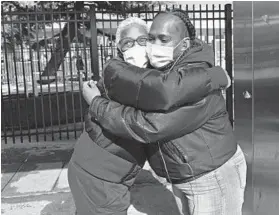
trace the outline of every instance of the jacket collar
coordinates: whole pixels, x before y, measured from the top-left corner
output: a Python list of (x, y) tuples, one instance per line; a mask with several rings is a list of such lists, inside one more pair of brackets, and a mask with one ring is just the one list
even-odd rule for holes
[(214, 64), (214, 57), (212, 47), (198, 39), (195, 39), (192, 43), (190, 48), (184, 51), (184, 52), (180, 57), (179, 59), (169, 64), (165, 67), (161, 69), (162, 71), (169, 72), (170, 69), (173, 68), (178, 68), (187, 64), (192, 63), (202, 62), (207, 63), (211, 68)]

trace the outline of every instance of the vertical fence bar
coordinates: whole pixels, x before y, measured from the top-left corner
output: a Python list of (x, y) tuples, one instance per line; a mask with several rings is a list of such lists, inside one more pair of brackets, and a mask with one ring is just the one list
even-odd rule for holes
[(73, 76), (72, 59), (72, 50), (70, 36), (70, 24), (72, 21), (69, 17), (69, 12), (67, 12), (67, 36), (68, 34), (67, 38), (69, 46), (69, 52), (70, 68), (70, 72), (71, 88), (71, 92), (72, 108), (73, 117), (74, 129), (74, 133), (76, 139), (76, 127), (75, 114), (75, 110), (74, 93), (73, 80)]
[[(59, 132), (59, 138), (61, 141), (62, 137), (61, 129), (60, 114), (59, 97), (58, 81), (58, 77), (59, 77), (58, 73), (59, 68), (58, 67), (56, 74), (55, 83), (56, 93), (55, 91), (56, 97), (56, 102), (57, 112), (57, 116)], [(57, 54), (56, 53), (57, 48), (55, 47), (54, 36), (54, 30), (53, 23), (54, 25), (53, 9), (51, 5), (50, 8), (50, 14), (51, 28), (52, 40), (51, 38), (53, 50), (53, 54)], [(57, 64), (57, 59), (55, 59), (54, 63)], [(55, 68), (57, 68), (57, 67), (55, 64)], [(52, 135), (52, 139), (54, 138)], [(63, 61), (62, 64), (64, 63)]]
[[(101, 62), (102, 67), (103, 67), (104, 63), (103, 55), (105, 54), (103, 52), (104, 46), (101, 44), (99, 48), (100, 48)], [(102, 68), (102, 69), (103, 69), (104, 68)]]
[[(102, 28), (103, 44), (103, 49), (104, 49), (103, 51), (104, 55), (102, 55), (102, 58), (104, 58), (104, 62), (106, 62), (106, 56), (107, 50), (105, 36), (105, 32), (103, 31), (105, 31), (104, 16), (104, 9), (101, 10), (102, 16)], [(104, 65), (102, 61), (102, 65), (101, 66), (103, 71), (103, 65)], [(92, 62), (92, 59), (91, 60)]]
[[(34, 7), (35, 11), (35, 15), (36, 31), (36, 39), (37, 49), (38, 71), (39, 75), (40, 83), (42, 83), (41, 74), (40, 57), (40, 49), (38, 32), (39, 28), (38, 21), (38, 10), (36, 6)], [(44, 106), (43, 95), (44, 97), (42, 90), (42, 84), (40, 84), (40, 101), (41, 99), (42, 120), (44, 132), (44, 139), (46, 142), (46, 129), (45, 125), (44, 110)], [(37, 86), (37, 82), (36, 80), (36, 84)]]
[[(38, 143), (39, 139), (38, 133), (37, 116), (36, 104), (37, 88), (35, 91), (36, 83), (35, 85), (36, 81), (34, 76), (33, 59), (33, 55), (30, 45), (29, 48), (30, 63), (31, 73), (32, 85), (33, 99), (34, 115), (35, 124), (36, 134), (36, 140)], [(31, 29), (30, 22), (30, 14), (28, 14), (27, 17), (27, 21), (28, 35), (30, 35), (31, 34), (30, 29)], [(28, 8), (26, 5), (26, 9)]]
[[(83, 120), (83, 116), (82, 101), (81, 92), (82, 94), (82, 89), (83, 77), (84, 69), (83, 67), (83, 71), (81, 73), (79, 66), (80, 68), (80, 62), (78, 62), (79, 57), (80, 55), (80, 59), (81, 63), (83, 61), (80, 52), (79, 48), (79, 44), (78, 29), (78, 23), (76, 23), (81, 21), (79, 20), (77, 20), (77, 13), (81, 14), (81, 11), (78, 11), (74, 10), (75, 26), (75, 32), (77, 52), (77, 59), (76, 57), (77, 63), (77, 68), (79, 75), (79, 93), (78, 91), (79, 97), (80, 115), (81, 119), (80, 117), (81, 123)], [(80, 19), (80, 14), (79, 17)], [(84, 65), (82, 66), (84, 67)]]
[(154, 5), (152, 5), (152, 19), (154, 19), (155, 15), (154, 16), (155, 12), (154, 9)]
[(140, 11), (140, 5), (138, 3), (138, 18), (141, 18), (140, 14), (141, 16)]
[[(22, 63), (23, 79), (24, 88), (24, 92), (25, 98), (24, 96), (25, 104), (25, 109), (27, 110), (25, 110), (27, 126), (28, 134), (28, 138), (29, 142), (31, 142), (30, 129), (28, 113), (28, 97), (29, 91), (26, 86), (26, 80), (24, 60), (23, 47), (23, 39), (22, 30), (22, 26), (20, 23), (20, 28), (19, 33), (20, 31), (20, 36), (22, 39), (21, 44), (20, 42), (21, 53)], [(28, 35), (28, 40), (30, 40), (29, 37), (31, 35)]]
[(196, 20), (195, 15), (195, 6), (194, 3), (192, 7), (193, 11), (192, 14), (193, 12), (193, 25), (196, 26), (195, 24)]
[(221, 4), (219, 4), (219, 52), (220, 52), (219, 56), (220, 54), (219, 58), (220, 62), (220, 66), (222, 66), (222, 37), (221, 32), (222, 28), (221, 25), (222, 27), (221, 10)]
[[(112, 41), (112, 22), (111, 13), (109, 13), (109, 17), (110, 21), (109, 19), (109, 24), (110, 34), (109, 32), (110, 36), (110, 43), (111, 55), (115, 56), (114, 55), (114, 53), (112, 43), (113, 39)], [(110, 60), (112, 58), (111, 56)]]
[[(66, 84), (66, 80), (65, 69), (64, 60), (62, 63), (62, 70), (63, 76), (62, 74), (63, 80), (63, 91), (64, 99), (65, 115), (66, 127), (67, 139), (69, 139), (69, 131), (68, 114), (67, 97)], [(64, 51), (63, 38), (61, 24), (62, 16), (61, 18), (61, 13), (59, 13), (59, 19), (58, 24), (59, 22), (59, 28), (60, 46), (61, 46), (60, 50), (61, 58), (65, 57), (64, 56)], [(64, 24), (63, 29), (66, 27), (67, 23)]]
[(203, 31), (202, 26), (202, 7), (200, 3), (199, 7), (200, 21), (200, 37), (202, 40), (202, 29)]
[(209, 31), (208, 18), (208, 4), (206, 4), (206, 37), (207, 45), (209, 41), (208, 42), (209, 35)]
[(85, 62), (85, 78), (86, 82), (88, 79), (88, 67), (87, 62), (88, 64), (87, 59), (87, 53), (86, 49), (87, 45), (86, 41), (85, 32), (86, 26), (85, 28), (84, 14), (84, 10), (82, 14), (82, 18), (83, 34), (83, 50)]
[[(117, 13), (117, 26), (116, 29), (119, 25), (119, 13)], [(116, 35), (115, 34), (115, 36), (116, 36)], [(116, 39), (116, 38), (115, 37), (115, 39)], [(116, 44), (115, 43), (115, 45), (116, 45)], [(117, 51), (117, 53), (118, 53), (118, 52)]]
[[(13, 52), (13, 59), (15, 75), (16, 86), (17, 102), (17, 109), (16, 107), (17, 113), (18, 121), (20, 132), (20, 136), (21, 144), (23, 141), (23, 136), (21, 124), (21, 113), (20, 106), (19, 89), (18, 77), (17, 70), (16, 54), (15, 49), (15, 44), (14, 42), (12, 50)], [(11, 25), (11, 29), (13, 29), (13, 19), (11, 11), (11, 6), (10, 8), (10, 13)], [(14, 35), (12, 30), (11, 32), (11, 36), (13, 40), (14, 39)]]
[[(49, 75), (49, 73), (47, 74), (48, 90), (48, 96), (49, 110), (50, 116), (51, 132), (52, 142), (54, 139), (53, 122), (52, 113), (51, 90)], [(48, 43), (46, 31), (46, 12), (45, 8), (42, 7), (43, 14), (43, 18), (44, 28), (43, 26), (44, 34), (44, 40), (45, 44), (46, 60), (47, 58), (46, 62), (45, 69), (48, 63), (48, 51), (50, 51), (46, 49), (48, 49)], [(50, 54), (51, 55), (53, 54), (53, 50)], [(56, 64), (56, 59), (55, 62)], [(52, 36), (53, 38), (53, 35)], [(45, 140), (46, 142), (46, 139)]]
[[(3, 134), (4, 138), (5, 144), (7, 144), (7, 137), (6, 124), (6, 120), (5, 115), (4, 117), (2, 113), (1, 126), (2, 127), (4, 131), (4, 136)], [(3, 89), (1, 86), (1, 99), (2, 111), (0, 112), (4, 113), (6, 112), (5, 109), (4, 98)], [(4, 65), (2, 65), (2, 49), (1, 51), (1, 67), (2, 71), (1, 78), (1, 83), (3, 86), (2, 79), (2, 75), (4, 72), (4, 71), (6, 72), (4, 68), (2, 67), (6, 65)], [(3, 20), (1, 20), (2, 24), (3, 25), (4, 25)], [(7, 60), (5, 59), (3, 63), (4, 64), (4, 62)], [(3, 10), (1, 11), (2, 13), (3, 15)], [(5, 34), (4, 30), (3, 33), (4, 34)], [(6, 53), (6, 49), (4, 52)]]
[(129, 10), (130, 8), (130, 11), (129, 16), (133, 17), (133, 5), (131, 3)]
[[(85, 34), (85, 28), (84, 15), (84, 11), (82, 11), (81, 15), (82, 19), (83, 33), (83, 49), (85, 64), (85, 81), (89, 80), (88, 79), (88, 74), (87, 59), (87, 55), (86, 48), (87, 46)], [(83, 111), (83, 101), (82, 97), (80, 95), (80, 99), (81, 109)], [(83, 112), (80, 114), (82, 115), (82, 121), (84, 121), (83, 119), (84, 115), (83, 117)], [(84, 123), (82, 123), (82, 131), (84, 127)], [(81, 91), (80, 94), (81, 95)], [(81, 90), (81, 87), (80, 88)]]
[[(4, 136), (3, 134), (4, 138), (5, 144), (7, 144), (7, 136), (6, 125), (6, 121), (5, 116), (2, 116), (2, 117), (1, 121), (2, 119), (1, 125), (4, 130)], [(2, 113), (5, 113), (5, 108), (3, 96), (2, 86), (1, 89), (1, 101), (2, 109)]]
[[(233, 80), (232, 71), (232, 13), (231, 4), (226, 4), (225, 7), (225, 43), (226, 69), (231, 79), (232, 80)], [(234, 111), (233, 102), (233, 83), (230, 88), (227, 89), (226, 94), (226, 101), (227, 109), (229, 114), (229, 118), (231, 122), (232, 126), (234, 123), (234, 119), (233, 114), (234, 116), (233, 109)]]
[[(10, 106), (10, 110), (9, 110), (11, 122), (12, 138), (14, 144), (15, 142), (15, 138), (14, 123), (12, 111), (13, 111), (13, 107), (11, 97), (10, 80), (9, 66), (8, 61), (8, 54), (7, 43), (5, 31), (5, 24), (2, 24), (2, 28), (4, 33), (3, 32), (4, 46), (5, 59), (6, 71), (7, 76), (8, 94), (7, 96), (9, 101)], [(2, 9), (2, 15), (3, 13), (3, 7)], [(1, 88), (2, 90), (2, 87)]]
[(96, 22), (96, 18), (95, 7), (93, 6), (91, 7), (90, 16), (90, 21), (91, 39), (91, 46), (92, 54), (91, 63), (94, 76), (94, 80), (97, 81), (98, 81), (100, 77), (99, 75), (98, 56), (97, 33)]
[(214, 59), (214, 66), (216, 61), (216, 57), (215, 42), (215, 6), (213, 3), (212, 7), (212, 11), (213, 17), (212, 15), (213, 23), (213, 45)]
[(148, 15), (147, 17), (147, 5), (145, 5), (145, 20), (147, 24)]

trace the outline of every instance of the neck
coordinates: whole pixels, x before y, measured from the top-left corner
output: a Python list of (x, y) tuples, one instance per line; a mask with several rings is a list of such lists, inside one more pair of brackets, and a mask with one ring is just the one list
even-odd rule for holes
[(123, 60), (124, 60), (123, 54), (117, 47), (117, 56)]

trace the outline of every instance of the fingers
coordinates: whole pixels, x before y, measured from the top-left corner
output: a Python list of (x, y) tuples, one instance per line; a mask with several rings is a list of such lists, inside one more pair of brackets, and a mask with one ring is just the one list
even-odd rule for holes
[(90, 82), (91, 81), (89, 81), (83, 82), (83, 86), (82, 84), (83, 89), (89, 87), (91, 87)]
[(94, 81), (87, 81), (83, 83), (83, 85), (82, 94), (87, 103), (87, 104), (91, 105), (90, 104), (95, 97), (100, 95), (100, 92)]
[(98, 89), (95, 83), (93, 82), (95, 81), (87, 81), (83, 83), (83, 90), (82, 88), (83, 93), (93, 91), (99, 90)]
[(96, 86), (97, 82), (98, 81), (96, 81), (91, 80), (83, 83), (87, 84), (89, 87), (93, 87)]

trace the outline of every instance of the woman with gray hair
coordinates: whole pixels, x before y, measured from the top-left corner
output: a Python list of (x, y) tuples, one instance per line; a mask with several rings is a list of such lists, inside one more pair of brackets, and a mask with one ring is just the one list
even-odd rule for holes
[[(68, 179), (77, 210), (77, 214), (82, 215), (123, 215), (127, 214), (127, 210), (130, 205), (130, 188), (133, 184), (136, 177), (146, 161), (146, 157), (143, 144), (131, 144), (132, 140), (126, 140), (115, 136), (103, 130), (99, 125), (94, 122), (89, 113), (85, 114), (85, 129), (76, 143), (72, 157), (69, 163), (68, 174)], [(131, 64), (141, 67), (146, 67), (148, 62), (147, 56), (145, 51), (147, 39), (148, 29), (147, 24), (142, 20), (135, 17), (131, 17), (121, 22), (117, 30), (116, 37), (116, 42), (118, 50), (119, 58)], [(102, 95), (107, 98), (104, 88), (99, 83)]]

